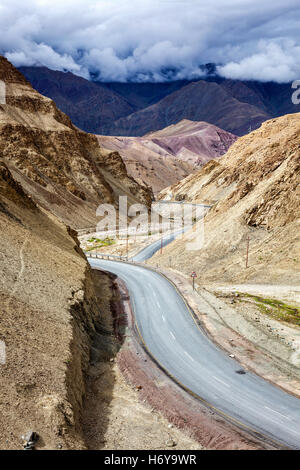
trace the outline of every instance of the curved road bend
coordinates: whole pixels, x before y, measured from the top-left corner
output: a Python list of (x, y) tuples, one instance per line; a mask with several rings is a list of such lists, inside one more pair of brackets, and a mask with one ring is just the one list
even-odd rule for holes
[[(134, 256), (131, 259), (132, 261), (137, 262), (142, 262), (152, 257), (161, 247), (161, 239), (159, 239), (153, 243), (152, 244), (147, 246)], [(184, 229), (180, 229), (180, 230), (171, 233), (163, 237), (162, 245), (164, 247), (171, 243), (171, 242), (175, 240), (175, 238), (183, 233)]]
[(148, 350), (161, 365), (168, 372), (180, 383), (223, 413), (234, 420), (240, 425), (289, 447), (300, 449), (300, 400), (257, 376), (251, 373), (240, 375), (235, 372), (241, 368), (239, 364), (225, 355), (204, 333), (196, 324), (185, 302), (171, 283), (161, 275), (145, 268), (120, 262), (90, 259), (91, 268), (106, 270), (115, 274), (125, 281), (128, 288), (137, 325)]
[[(157, 241), (147, 246), (134, 256), (131, 259), (132, 261), (137, 262), (143, 262), (148, 259), (152, 257), (161, 247), (161, 239), (158, 239)], [(163, 237), (163, 241), (162, 246), (165, 247), (173, 241), (186, 230), (182, 228)], [(170, 201), (158, 201), (157, 204), (179, 204), (183, 206), (184, 202)], [(210, 205), (191, 203), (187, 203), (187, 205), (191, 205), (195, 207), (201, 207), (207, 209), (211, 208)], [(189, 231), (189, 228), (185, 229)]]

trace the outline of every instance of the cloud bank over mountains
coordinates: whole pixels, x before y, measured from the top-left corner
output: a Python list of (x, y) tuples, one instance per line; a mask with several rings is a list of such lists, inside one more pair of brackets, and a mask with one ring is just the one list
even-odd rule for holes
[(284, 82), (300, 79), (300, 13), (299, 0), (221, 0), (113, 0), (26, 0), (0, 0), (0, 50), (15, 66), (30, 65), (44, 65), (52, 69), (69, 71), (87, 78), (92, 77), (102, 81), (165, 81), (171, 79), (199, 79), (204, 73), (199, 65), (211, 62), (219, 64), (218, 73), (228, 78)]

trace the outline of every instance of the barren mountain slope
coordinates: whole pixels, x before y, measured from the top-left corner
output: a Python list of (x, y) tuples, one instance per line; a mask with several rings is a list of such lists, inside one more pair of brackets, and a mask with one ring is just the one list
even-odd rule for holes
[(39, 446), (54, 449), (61, 447), (82, 448), (83, 444), (80, 434), (79, 420), (84, 389), (84, 374), (88, 366), (90, 342), (100, 315), (95, 296), (91, 272), (72, 232), (52, 215), (40, 209), (26, 196), (21, 187), (13, 178), (7, 167), (0, 161), (0, 236), (1, 240), (0, 289), (1, 308), (0, 323), (0, 340), (6, 343), (6, 364), (0, 363), (0, 449), (21, 449), (22, 443), (21, 436), (32, 430), (40, 435)]
[(227, 131), (237, 135), (243, 135), (248, 131), (250, 123), (254, 129), (267, 119), (270, 118), (270, 114), (249, 103), (239, 101), (228, 91), (217, 83), (202, 81), (191, 83), (169, 95), (157, 103), (153, 105), (122, 118), (115, 121), (110, 133), (121, 135), (139, 136), (149, 132), (161, 129), (172, 124), (177, 123), (184, 119), (190, 119), (196, 121), (204, 121), (215, 125)]
[[(192, 252), (185, 251), (183, 241), (176, 242), (165, 250), (164, 259), (167, 261), (171, 255), (175, 265), (188, 272), (192, 267), (198, 271), (201, 278), (212, 281), (243, 281), (267, 282), (299, 284), (300, 280), (300, 149), (300, 113), (271, 120), (263, 124), (260, 129), (239, 139), (221, 159), (209, 162), (197, 173), (161, 193), (159, 198), (205, 202), (214, 205), (205, 219), (205, 243), (201, 250)], [(248, 236), (250, 236), (250, 251), (249, 268), (245, 270), (245, 256)]]
[(81, 228), (90, 226), (96, 222), (95, 212), (98, 205), (104, 202), (117, 204), (117, 197), (121, 192), (128, 195), (130, 203), (139, 202), (151, 204), (151, 192), (146, 188), (141, 187), (135, 180), (127, 175), (126, 168), (118, 152), (109, 153), (100, 148), (96, 138), (75, 128), (68, 117), (57, 109), (53, 101), (37, 93), (17, 70), (5, 59), (0, 56), (0, 79), (6, 83), (6, 105), (0, 105), (0, 156), (5, 161), (15, 177), (27, 192), (33, 196), (34, 200), (74, 227)]
[(144, 137), (116, 137), (98, 136), (100, 145), (111, 150), (117, 150), (121, 155), (126, 165), (128, 171), (137, 181), (152, 187), (155, 193), (170, 185), (179, 181), (189, 174), (195, 172), (196, 168), (213, 158), (223, 155), (237, 138), (235, 136), (207, 123), (184, 120), (163, 130), (148, 134)]
[(119, 118), (136, 111), (138, 107), (133, 105), (124, 97), (100, 83), (94, 83), (69, 72), (66, 73), (58, 71), (51, 70), (45, 67), (21, 67), (20, 70), (36, 90), (40, 92), (42, 95), (50, 97), (62, 111), (66, 113), (79, 128), (88, 132), (97, 133), (100, 129), (104, 132), (108, 129), (112, 122)]
[(167, 151), (178, 158), (196, 165), (202, 165), (211, 159), (219, 157), (225, 154), (231, 145), (236, 141), (237, 137), (234, 135), (206, 122), (195, 122), (186, 119), (159, 131), (149, 133), (144, 138)]
[(176, 183), (195, 171), (195, 167), (191, 163), (184, 161), (178, 159), (166, 151), (154, 144), (148, 147), (143, 138), (123, 137), (97, 136), (101, 147), (105, 148), (111, 151), (114, 150), (120, 154), (126, 166), (128, 172), (138, 183), (151, 187), (154, 193), (157, 193), (167, 186)]
[[(141, 187), (127, 175), (123, 161), (116, 152), (108, 153), (101, 150), (95, 137), (77, 131), (66, 116), (59, 112), (52, 102), (37, 94), (7, 61), (0, 59), (0, 78), (7, 84), (7, 104), (0, 107), (0, 300), (1, 304), (0, 323), (0, 449), (22, 449), (22, 437), (33, 431), (40, 435), (36, 447), (40, 449), (80, 449), (85, 447), (82, 425), (83, 397), (87, 389), (89, 397), (94, 399), (97, 392), (97, 414), (89, 421), (90, 429), (97, 429), (100, 437), (115, 432), (116, 426), (126, 433), (122, 419), (111, 426), (111, 402), (120, 387), (111, 363), (121, 345), (119, 326), (123, 322), (118, 318), (119, 292), (112, 276), (98, 272), (92, 272), (80, 248), (74, 231), (63, 224), (54, 214), (77, 227), (94, 220), (94, 208), (100, 202), (115, 202), (118, 194), (128, 194), (131, 202), (151, 202), (151, 192)], [(157, 426), (158, 416), (148, 411), (148, 420), (141, 424), (143, 404), (136, 411), (132, 405), (132, 394), (128, 386), (126, 391), (121, 390), (122, 410), (132, 414), (134, 430), (140, 437), (154, 422), (155, 431), (170, 431), (166, 424)], [(96, 389), (86, 379), (91, 371), (88, 366), (100, 360), (106, 372), (104, 379), (101, 371), (92, 374), (94, 380), (104, 380), (103, 386)], [(12, 172), (16, 175), (20, 183), (14, 179)]]

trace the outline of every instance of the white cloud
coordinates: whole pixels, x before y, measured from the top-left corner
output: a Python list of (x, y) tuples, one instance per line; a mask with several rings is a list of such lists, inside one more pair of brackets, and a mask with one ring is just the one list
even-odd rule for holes
[(83, 74), (88, 76), (88, 73), (84, 73), (81, 66), (75, 62), (71, 56), (67, 54), (59, 54), (53, 50), (50, 46), (42, 43), (38, 44), (32, 43), (25, 44), (22, 50), (11, 52), (7, 52), (6, 55), (7, 59), (11, 61), (15, 66), (30, 65), (34, 65), (41, 64), (52, 69), (62, 70), (66, 69), (75, 73)]
[(132, 80), (164, 80), (170, 71), (172, 78), (196, 78), (202, 75), (199, 65), (208, 62), (225, 64), (218, 70), (227, 77), (251, 79), (285, 81), (299, 78), (300, 74), (300, 27), (299, 0), (228, 0), (128, 0), (26, 0), (0, 0), (0, 50), (16, 65), (42, 65), (60, 70), (68, 70), (86, 77), (92, 72), (99, 75), (99, 79), (123, 81)]
[(284, 83), (296, 80), (300, 75), (300, 47), (291, 41), (287, 41), (283, 44), (278, 44), (274, 42), (260, 41), (258, 45), (257, 52), (243, 59), (239, 62), (230, 62), (223, 66), (218, 67), (218, 72), (227, 78), (246, 80), (270, 81), (275, 80)]

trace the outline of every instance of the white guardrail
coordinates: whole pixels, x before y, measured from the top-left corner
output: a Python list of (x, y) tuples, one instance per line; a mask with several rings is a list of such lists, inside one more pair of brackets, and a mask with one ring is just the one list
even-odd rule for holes
[(100, 253), (89, 251), (91, 252), (85, 251), (85, 255), (89, 258), (102, 259), (106, 260), (110, 260), (127, 261), (125, 262), (130, 261), (130, 258), (128, 258), (125, 256), (121, 256), (109, 254)]
[(158, 264), (155, 268), (155, 266), (147, 266), (147, 260), (141, 261), (136, 261), (131, 257), (114, 255), (101, 253), (92, 252), (88, 252), (84, 251), (85, 254), (87, 258), (92, 259), (98, 259), (114, 261), (120, 261), (125, 263), (129, 263), (133, 265), (145, 267), (146, 266), (151, 269), (155, 271), (158, 269)]

